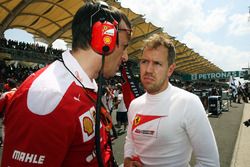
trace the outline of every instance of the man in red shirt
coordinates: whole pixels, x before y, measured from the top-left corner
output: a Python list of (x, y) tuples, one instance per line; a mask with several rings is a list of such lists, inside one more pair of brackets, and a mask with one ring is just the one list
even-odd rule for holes
[(10, 101), (12, 97), (17, 89), (16, 88), (17, 84), (16, 86), (16, 81), (14, 79), (8, 78), (7, 81), (6, 85), (5, 83), (5, 88), (6, 92), (3, 93), (0, 97), (0, 114), (2, 118), (3, 116), (3, 115), (7, 106), (7, 105)]
[[(17, 85), (15, 80), (10, 78), (8, 78), (7, 81), (6, 85), (5, 83), (5, 87), (6, 93), (5, 91), (2, 95), (1, 93), (0, 100), (0, 118), (3, 118), (6, 110), (7, 105), (9, 104), (12, 98), (12, 97), (16, 91), (17, 89)], [(2, 130), (2, 135), (0, 139), (0, 145), (3, 146), (3, 143), (4, 133)]]
[[(55, 167), (98, 167), (98, 162), (96, 154), (95, 135), (96, 104), (95, 103), (97, 96), (97, 85), (95, 81), (103, 66), (103, 77), (108, 78), (114, 76), (120, 65), (124, 61), (128, 60), (127, 48), (131, 33), (131, 26), (127, 17), (118, 10), (101, 3), (86, 2), (86, 4), (78, 10), (73, 19), (72, 24), (72, 50), (68, 50), (63, 53), (61, 60), (57, 60), (48, 66), (29, 76), (23, 83), (16, 92), (7, 110), (4, 121), (5, 129), (5, 136), (2, 160), (2, 167), (13, 166), (17, 166), (34, 167), (38, 166)], [(108, 142), (108, 134), (104, 117), (105, 116), (101, 116), (100, 129), (100, 144), (103, 166), (112, 166), (112, 151)], [(108, 56), (102, 57), (102, 53)]]

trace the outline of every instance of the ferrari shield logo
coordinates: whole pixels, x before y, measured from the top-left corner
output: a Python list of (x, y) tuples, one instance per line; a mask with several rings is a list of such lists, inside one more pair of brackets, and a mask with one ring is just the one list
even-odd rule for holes
[(141, 117), (140, 116), (136, 116), (134, 120), (134, 124), (135, 126), (139, 124), (141, 119)]

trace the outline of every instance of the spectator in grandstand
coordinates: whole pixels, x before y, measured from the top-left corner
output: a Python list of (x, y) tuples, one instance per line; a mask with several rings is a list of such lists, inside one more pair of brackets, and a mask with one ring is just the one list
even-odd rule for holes
[(201, 102), (198, 96), (174, 86), (168, 81), (173, 72), (175, 67), (175, 50), (173, 44), (165, 36), (155, 34), (148, 39), (145, 44), (140, 62), (140, 78), (146, 93), (132, 101), (129, 107), (128, 116), (128, 123), (127, 133), (124, 150), (124, 167), (135, 166), (153, 166), (162, 167), (169, 166), (180, 167), (189, 166), (189, 162), (193, 150), (196, 161), (196, 166), (220, 167), (218, 151), (214, 135), (212, 129)]
[(5, 38), (0, 38), (0, 47), (6, 47), (7, 45), (7, 39)]
[[(114, 76), (120, 64), (128, 59), (127, 48), (131, 34), (131, 25), (126, 15), (114, 7), (109, 7), (105, 2), (93, 2), (87, 1), (83, 7), (79, 8), (74, 17), (72, 23), (72, 51), (68, 50), (62, 54), (62, 60), (58, 60), (46, 67), (29, 76), (22, 84), (16, 92), (5, 116), (5, 136), (2, 160), (2, 167), (13, 166), (46, 166), (57, 167), (61, 166), (74, 167), (87, 167), (85, 166), (97, 167), (102, 161), (105, 167), (113, 165), (113, 157), (109, 142), (109, 134), (106, 120), (108, 113), (102, 110), (100, 132), (100, 145), (102, 155), (97, 157), (96, 153), (95, 134), (95, 124), (97, 89), (97, 85), (95, 81), (103, 66), (103, 74), (105, 78)], [(104, 50), (107, 54), (107, 46), (111, 41), (114, 45), (109, 47), (110, 51), (107, 56), (103, 57), (96, 49), (99, 44), (93, 44), (94, 36), (97, 32), (97, 40), (104, 36)], [(102, 58), (106, 60), (102, 67)], [(104, 34), (100, 33), (104, 31)]]

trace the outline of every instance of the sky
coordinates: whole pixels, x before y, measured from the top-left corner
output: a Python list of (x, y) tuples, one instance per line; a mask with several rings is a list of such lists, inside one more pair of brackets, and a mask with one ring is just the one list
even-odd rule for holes
[[(250, 67), (250, 14), (249, 12), (250, 0), (153, 0), (117, 0), (121, 3), (122, 7), (130, 8), (135, 13), (144, 15), (146, 22), (150, 22), (158, 27), (162, 27), (163, 31), (174, 37), (181, 42), (186, 44), (187, 46), (225, 71), (240, 71), (244, 68)], [(5, 37), (8, 39), (12, 39), (34, 43), (32, 35), (20, 30), (12, 30), (14, 29), (5, 31)], [(58, 40), (52, 44), (56, 48), (66, 49), (65, 41)]]

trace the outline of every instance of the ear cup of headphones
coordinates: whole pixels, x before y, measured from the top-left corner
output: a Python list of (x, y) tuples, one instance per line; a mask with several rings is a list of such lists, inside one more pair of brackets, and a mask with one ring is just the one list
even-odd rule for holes
[(91, 40), (90, 44), (93, 50), (98, 53), (100, 54), (107, 55), (111, 53), (112, 53), (115, 48), (117, 37), (117, 30), (116, 25), (117, 27), (117, 23), (115, 20), (114, 23), (113, 23), (106, 21), (98, 21), (94, 23), (92, 27)]

